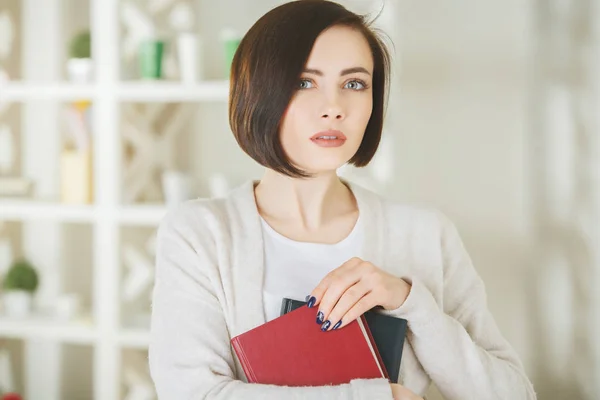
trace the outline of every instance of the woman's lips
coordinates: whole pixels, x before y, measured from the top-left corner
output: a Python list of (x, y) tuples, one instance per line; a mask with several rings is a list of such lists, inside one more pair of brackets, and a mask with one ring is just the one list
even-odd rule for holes
[(321, 147), (339, 147), (343, 145), (346, 141), (346, 137), (341, 131), (333, 130), (328, 130), (317, 133), (311, 137), (311, 141)]

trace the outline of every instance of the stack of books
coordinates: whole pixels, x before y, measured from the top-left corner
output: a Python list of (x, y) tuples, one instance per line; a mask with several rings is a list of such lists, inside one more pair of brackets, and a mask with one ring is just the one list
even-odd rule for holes
[(393, 383), (397, 383), (407, 326), (406, 320), (381, 314), (374, 309), (367, 312), (357, 319), (339, 329), (323, 332), (315, 321), (317, 309), (305, 307), (305, 302), (285, 298), (282, 303), (281, 316), (231, 339), (231, 343), (249, 382), (285, 386), (312, 386), (335, 385), (347, 383), (354, 379), (386, 378)]

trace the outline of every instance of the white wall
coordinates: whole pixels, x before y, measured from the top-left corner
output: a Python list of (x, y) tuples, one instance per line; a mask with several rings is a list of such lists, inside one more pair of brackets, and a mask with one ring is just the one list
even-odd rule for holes
[(463, 1), (455, 2), (435, 1), (421, 2), (401, 1), (399, 21), (401, 34), (399, 48), (401, 53), (400, 92), (401, 102), (398, 110), (389, 110), (401, 114), (396, 143), (396, 185), (390, 187), (390, 196), (412, 202), (430, 204), (440, 208), (457, 224), (476, 267), (486, 283), (490, 308), (501, 330), (523, 358), (528, 372), (532, 375), (535, 368), (535, 354), (531, 353), (532, 314), (528, 306), (532, 282), (528, 279), (531, 263), (528, 192), (527, 138), (529, 133), (528, 86), (532, 15), (531, 4), (523, 0), (497, 2)]

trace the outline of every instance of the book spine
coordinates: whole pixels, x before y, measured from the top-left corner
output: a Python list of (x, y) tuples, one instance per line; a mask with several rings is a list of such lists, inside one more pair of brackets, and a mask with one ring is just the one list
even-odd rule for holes
[(280, 316), (281, 316), (287, 313), (291, 310), (292, 304), (291, 300), (289, 299), (285, 299), (282, 301), (282, 305), (280, 311)]
[(363, 324), (369, 340), (375, 352), (380, 366), (384, 374), (384, 377), (389, 380), (389, 374), (387, 370), (379, 352), (379, 350), (376, 345), (370, 329), (365, 317), (363, 313), (360, 318), (361, 318)]
[(238, 338), (232, 338), (231, 342), (238, 357), (241, 365), (243, 369), (249, 383), (256, 383), (257, 379), (253, 372), (252, 368), (245, 355), (243, 348), (239, 342)]

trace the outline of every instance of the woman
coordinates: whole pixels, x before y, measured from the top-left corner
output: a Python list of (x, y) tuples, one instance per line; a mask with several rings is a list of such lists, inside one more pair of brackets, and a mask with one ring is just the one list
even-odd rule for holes
[[(248, 182), (221, 199), (189, 201), (164, 218), (159, 228), (149, 361), (151, 372), (160, 399), (421, 399), (433, 380), (446, 399), (535, 399), (534, 391), (516, 354), (498, 330), (486, 306), (484, 286), (471, 263), (453, 224), (440, 213), (389, 202), (366, 190), (337, 178), (336, 169), (348, 162), (357, 166), (367, 166), (380, 142), (389, 70), (387, 49), (363, 19), (335, 3), (321, 0), (302, 0), (278, 6), (258, 20), (243, 39), (233, 61), (231, 79), (230, 126), (242, 150), (267, 169), (259, 182)], [(387, 314), (408, 319), (409, 333), (403, 356), (399, 384), (391, 384), (385, 379), (357, 379), (346, 385), (319, 387), (285, 387), (248, 383), (230, 345), (230, 338), (277, 317), (283, 297), (307, 299), (323, 332), (340, 328), (377, 305)]]

